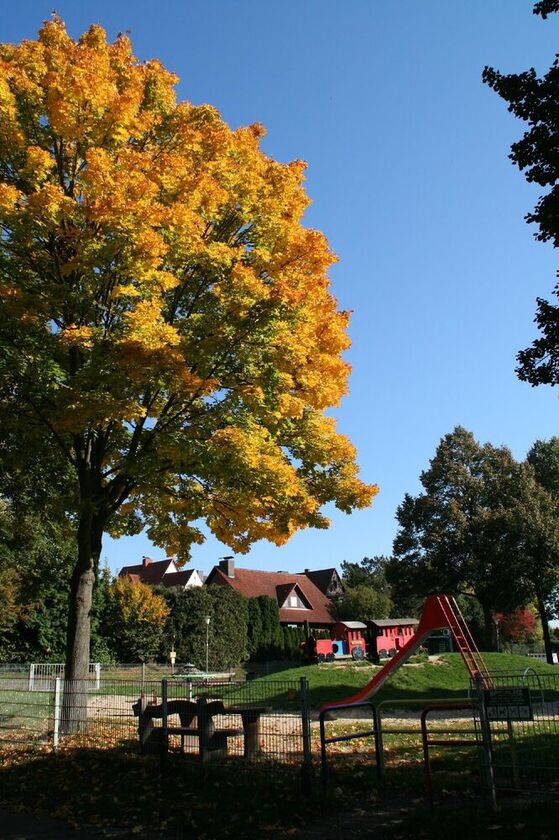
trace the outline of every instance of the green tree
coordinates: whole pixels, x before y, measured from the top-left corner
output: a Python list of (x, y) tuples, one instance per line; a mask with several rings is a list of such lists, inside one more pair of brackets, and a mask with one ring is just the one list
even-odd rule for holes
[[(508, 105), (509, 111), (528, 124), (529, 128), (520, 140), (512, 144), (510, 158), (524, 174), (528, 182), (538, 184), (544, 190), (533, 211), (527, 214), (526, 220), (537, 225), (536, 239), (552, 243), (555, 248), (559, 245), (559, 107), (558, 85), (559, 81), (559, 59), (556, 58), (548, 72), (539, 78), (534, 68), (516, 74), (503, 74), (491, 67), (484, 67), (483, 79)], [(517, 372), (519, 378), (535, 386), (540, 384), (555, 385), (559, 383), (559, 307), (542, 298), (538, 298), (535, 320), (541, 334), (530, 347), (519, 352)], [(544, 18), (559, 9), (559, 4), (553, 0), (543, 0), (535, 5), (534, 12)], [(559, 285), (552, 290), (555, 297), (559, 296)]]
[(559, 437), (554, 436), (547, 440), (538, 440), (534, 442), (527, 455), (527, 461), (534, 469), (535, 476), (538, 483), (554, 496), (559, 498)]
[[(175, 101), (176, 78), (157, 61), (139, 62), (124, 34), (110, 45), (101, 26), (93, 26), (74, 42), (57, 16), (43, 25), (36, 41), (0, 45), (0, 427), (18, 426), (13, 448), (42, 462), (56, 452), (67, 473), (59, 500), (76, 525), (77, 551), (70, 582), (66, 669), (68, 678), (85, 678), (90, 655), (91, 608), (104, 533), (136, 533), (145, 526), (152, 540), (186, 561), (191, 545), (204, 539), (197, 523), (204, 520), (213, 534), (239, 552), (263, 537), (281, 545), (300, 527), (328, 527), (322, 507), (330, 501), (345, 512), (369, 505), (377, 489), (359, 481), (354, 448), (324, 412), (345, 394), (349, 369), (341, 354), (348, 346), (347, 313), (339, 311), (329, 289), (327, 270), (335, 258), (324, 236), (301, 223), (308, 201), (303, 188), (303, 163), (279, 164), (260, 151), (261, 125), (231, 130), (212, 107)], [(70, 691), (65, 693), (64, 722), (79, 721)]]
[(554, 588), (557, 570), (557, 510), (553, 499), (537, 483), (530, 465), (517, 463), (507, 448), (478, 444), (471, 433), (458, 427), (442, 439), (428, 469), (420, 476), (423, 492), (416, 497), (406, 496), (397, 513), (399, 528), (394, 544), (394, 562), (390, 564), (388, 575), (395, 592), (408, 597), (426, 596), (436, 592), (463, 593), (475, 596), (483, 611), (486, 645), (493, 637), (493, 611), (509, 612), (526, 604), (534, 594), (538, 599), (542, 623), (546, 623), (546, 604)]
[(247, 608), (247, 650), (249, 659), (257, 660), (258, 654), (262, 644), (263, 626), (263, 619), (260, 604), (257, 598), (249, 598)]
[[(206, 661), (206, 640), (208, 638), (209, 670), (234, 668), (247, 659), (247, 640), (248, 600), (227, 586), (212, 586), (194, 587), (184, 590), (163, 590), (161, 594), (165, 597), (170, 612), (165, 631), (164, 648), (168, 649), (173, 642), (179, 662), (191, 662), (204, 670)], [(210, 616), (210, 624), (207, 632), (206, 616)]]
[(336, 617), (343, 620), (356, 620), (363, 621), (367, 620), (388, 618), (391, 612), (392, 604), (390, 597), (385, 593), (364, 585), (346, 589), (336, 608)]
[[(559, 498), (559, 438), (554, 436), (547, 440), (536, 440), (527, 454), (527, 462), (532, 466), (537, 483), (545, 492), (538, 492), (529, 501), (529, 507), (535, 520), (534, 525), (535, 534), (532, 543), (535, 556), (533, 562), (535, 599), (542, 626), (543, 639), (548, 661), (552, 661), (552, 652), (551, 639), (548, 620), (559, 614), (559, 561), (553, 539), (555, 520), (558, 516)], [(547, 523), (548, 541), (542, 545), (537, 538), (537, 534), (542, 521)]]
[(368, 586), (379, 592), (390, 595), (390, 585), (386, 577), (386, 569), (391, 559), (382, 555), (375, 555), (371, 557), (366, 557), (359, 563), (345, 561), (341, 562), (342, 580), (345, 585), (350, 588), (354, 588), (358, 586)]

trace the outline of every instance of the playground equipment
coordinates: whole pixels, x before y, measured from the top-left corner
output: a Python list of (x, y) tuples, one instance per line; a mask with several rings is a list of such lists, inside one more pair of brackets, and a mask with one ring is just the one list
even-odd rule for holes
[(367, 629), (365, 623), (357, 621), (340, 621), (333, 625), (330, 639), (315, 639), (311, 635), (301, 645), (302, 656), (309, 661), (320, 663), (351, 659), (357, 661), (364, 660), (366, 653), (366, 642), (362, 632)]
[(414, 654), (428, 636), (435, 630), (448, 629), (472, 679), (480, 681), (483, 687), (488, 688), (494, 685), (491, 676), (454, 597), (440, 594), (431, 596), (427, 599), (420, 621), (414, 636), (396, 654), (370, 681), (363, 689), (348, 698), (324, 704), (321, 708), (321, 713), (338, 709), (352, 707), (357, 704), (368, 703), (390, 676)]

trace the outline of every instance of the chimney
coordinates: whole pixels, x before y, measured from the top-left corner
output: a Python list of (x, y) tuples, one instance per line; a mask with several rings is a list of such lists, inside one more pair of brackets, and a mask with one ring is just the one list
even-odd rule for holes
[(151, 558), (144, 556), (142, 559), (142, 567), (145, 568), (153, 562)]
[(234, 556), (227, 556), (220, 559), (219, 566), (220, 570), (226, 574), (231, 579), (235, 578)]

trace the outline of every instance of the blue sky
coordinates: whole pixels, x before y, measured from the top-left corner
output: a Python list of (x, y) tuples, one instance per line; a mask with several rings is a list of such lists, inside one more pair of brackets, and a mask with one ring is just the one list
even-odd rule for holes
[[(521, 134), (522, 125), (508, 114), (501, 100), (480, 82), (485, 63), (510, 73), (533, 66), (545, 72), (559, 47), (559, 16), (543, 21), (532, 14), (530, 0), (461, 0), (410, 0), (402, 4), (378, 0), (160, 0), (156, 3), (145, 0), (60, 0), (54, 5), (74, 37), (94, 22), (103, 24), (112, 39), (119, 31), (130, 31), (136, 54), (143, 59), (156, 57), (181, 77), (178, 98), (214, 104), (232, 126), (258, 121), (268, 129), (262, 148), (278, 160), (308, 160), (307, 190), (313, 201), (305, 222), (324, 231), (340, 260), (331, 273), (333, 291), (343, 309), (353, 309), (350, 393), (336, 413), (340, 428), (357, 446), (363, 479), (380, 484), (380, 492), (371, 509), (348, 516), (333, 511), (331, 530), (300, 532), (281, 550), (262, 542), (237, 563), (254, 568), (292, 570), (322, 567), (390, 551), (396, 528), (395, 512), (405, 493), (419, 491), (419, 474), (428, 464), (441, 437), (459, 423), (483, 441), (508, 445), (517, 459), (523, 458), (533, 441), (559, 433), (557, 393), (518, 382), (514, 372), (516, 352), (534, 339), (535, 297), (550, 295), (559, 261), (551, 246), (537, 243), (523, 219), (539, 195), (507, 160), (509, 145)], [(50, 15), (53, 0), (0, 1), (2, 42), (35, 37), (42, 20)], [(105, 541), (103, 555), (114, 570), (145, 555), (164, 556), (142, 536)], [(212, 538), (194, 551), (192, 565), (206, 572), (227, 549)]]

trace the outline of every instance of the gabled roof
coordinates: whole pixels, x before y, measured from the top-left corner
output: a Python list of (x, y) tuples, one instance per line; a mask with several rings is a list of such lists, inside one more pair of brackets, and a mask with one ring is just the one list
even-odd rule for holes
[(341, 589), (341, 581), (338, 573), (335, 568), (327, 568), (329, 569), (313, 570), (307, 570), (306, 571), (298, 574), (303, 574), (311, 580), (313, 584), (319, 588), (326, 595), (334, 577), (337, 584), (339, 584)]
[[(279, 584), (276, 588), (276, 593), (278, 606), (281, 607), (285, 604), (289, 596), (294, 592), (304, 604), (307, 609), (312, 609), (312, 607), (298, 583), (287, 583), (283, 584)], [(288, 608), (291, 610), (294, 608)]]
[(168, 587), (181, 586), (186, 586), (190, 580), (198, 571), (194, 569), (188, 569), (175, 572), (171, 572), (165, 575), (162, 582), (164, 586)]
[(216, 566), (211, 571), (206, 581), (207, 585), (214, 584), (228, 585), (246, 597), (257, 597), (265, 594), (278, 602), (278, 587), (281, 594), (286, 593), (286, 598), (296, 585), (304, 602), (309, 603), (309, 609), (285, 608), (278, 604), (280, 621), (284, 623), (302, 623), (306, 621), (312, 624), (325, 625), (330, 625), (334, 623), (330, 610), (331, 603), (327, 596), (304, 574), (292, 574), (284, 572), (271, 572), (248, 569), (234, 568), (234, 577), (230, 577)]
[(163, 578), (167, 572), (172, 573), (177, 571), (173, 558), (169, 558), (159, 561), (152, 561), (148, 558), (144, 558), (148, 562), (124, 567), (119, 572), (119, 577), (132, 576), (137, 576), (142, 583), (153, 585), (161, 584)]

